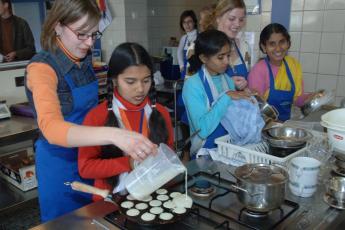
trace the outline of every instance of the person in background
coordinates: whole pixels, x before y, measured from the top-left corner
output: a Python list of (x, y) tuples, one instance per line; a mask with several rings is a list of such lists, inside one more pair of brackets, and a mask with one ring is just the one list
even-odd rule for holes
[(249, 74), (248, 80), (250, 89), (255, 91), (265, 99), (269, 104), (274, 106), (279, 111), (279, 120), (284, 121), (290, 119), (291, 108), (294, 103), (300, 107), (304, 104), (304, 101), (312, 94), (305, 94), (303, 88), (304, 88), (301, 64), (294, 58), (288, 55), (288, 51), (291, 45), (290, 35), (283, 25), (277, 23), (273, 23), (268, 25), (261, 31), (259, 45), (261, 51), (267, 55), (265, 59), (261, 60), (256, 64), (253, 67)]
[(180, 27), (183, 32), (187, 33), (183, 35), (180, 40), (177, 52), (177, 56), (178, 62), (180, 68), (181, 78), (184, 79), (186, 74), (187, 62), (187, 51), (189, 46), (194, 42), (196, 38), (198, 33), (197, 30), (197, 19), (195, 14), (194, 11), (190, 10), (186, 10), (181, 14), (180, 19)]
[[(109, 63), (108, 80), (108, 99), (91, 110), (86, 116), (83, 125), (92, 126), (97, 126), (118, 127), (140, 133), (147, 137), (155, 144), (166, 143), (173, 149), (173, 129), (169, 113), (164, 107), (156, 102), (156, 95), (153, 78), (153, 65), (149, 54), (143, 47), (135, 43), (123, 43), (116, 48), (112, 54)], [(78, 162), (79, 172), (83, 178), (92, 179), (96, 179), (94, 186), (103, 189), (107, 189), (111, 191), (116, 188), (115, 193), (125, 189), (122, 180), (132, 168), (133, 159), (122, 151), (113, 145), (101, 146), (83, 147), (79, 148)], [(95, 201), (103, 198), (99, 196), (94, 196)]]
[(214, 28), (219, 30), (225, 33), (232, 41), (231, 52), (229, 62), (229, 67), (227, 70), (227, 74), (232, 77), (238, 90), (244, 90), (247, 86), (247, 78), (251, 63), (251, 56), (249, 43), (245, 41), (244, 35), (241, 31), (246, 23), (246, 8), (245, 4), (243, 0), (219, 0), (216, 6), (212, 15), (208, 19), (206, 24), (208, 28)]
[(35, 54), (35, 50), (34, 39), (32, 32), (27, 22), (23, 19), (17, 16), (13, 15), (12, 8), (11, 0), (0, 0), (0, 54), (3, 55), (3, 61), (8, 62), (22, 60), (27, 60), (31, 58)]
[(226, 34), (220, 31), (214, 30), (208, 30), (199, 34), (195, 42), (195, 54), (189, 59), (190, 63), (190, 68), (195, 74), (187, 79), (183, 87), (182, 94), (186, 107), (190, 128), (190, 133), (198, 133), (192, 140), (191, 152), (192, 158), (199, 154), (203, 154), (198, 150), (216, 148), (214, 141), (216, 138), (226, 134), (226, 131), (220, 123), (222, 118), (226, 114), (228, 107), (232, 105), (232, 100), (241, 99), (249, 99), (249, 94), (245, 91), (236, 91), (232, 78), (228, 77), (226, 73), (228, 66), (230, 55), (230, 48), (231, 44)]
[(43, 26), (41, 37), (42, 50), (32, 58), (26, 69), (25, 80), (26, 93), (30, 104), (35, 113), (40, 133), (35, 145), (36, 170), (37, 174), (39, 203), (42, 223), (79, 208), (91, 202), (91, 195), (77, 192), (64, 184), (65, 182), (80, 181), (91, 185), (93, 180), (83, 180), (78, 173), (78, 146), (115, 145), (136, 160), (144, 160), (148, 155), (157, 153), (157, 146), (142, 135), (134, 132), (113, 127), (94, 127), (81, 125), (86, 114), (98, 104), (98, 82), (93, 72), (90, 51), (96, 39), (100, 38), (102, 34), (98, 30), (99, 21), (101, 17), (100, 11), (95, 0), (61, 0), (55, 1)]

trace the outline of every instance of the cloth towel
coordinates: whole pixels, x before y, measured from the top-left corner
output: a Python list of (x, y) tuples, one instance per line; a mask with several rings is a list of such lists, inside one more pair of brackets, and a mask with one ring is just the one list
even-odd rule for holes
[(253, 102), (245, 99), (233, 100), (233, 105), (229, 106), (226, 114), (221, 121), (222, 126), (226, 129), (230, 136), (231, 142), (233, 144), (242, 146), (242, 145), (258, 143), (261, 141), (261, 133), (263, 126), (264, 128), (265, 123), (260, 113), (260, 109), (256, 100), (253, 96), (252, 99)]

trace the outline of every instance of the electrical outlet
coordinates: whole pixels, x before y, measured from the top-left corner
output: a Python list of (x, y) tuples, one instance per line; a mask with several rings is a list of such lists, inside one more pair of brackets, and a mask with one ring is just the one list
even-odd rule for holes
[(16, 87), (20, 87), (24, 86), (24, 76), (17, 76), (19, 77), (15, 77), (15, 83)]

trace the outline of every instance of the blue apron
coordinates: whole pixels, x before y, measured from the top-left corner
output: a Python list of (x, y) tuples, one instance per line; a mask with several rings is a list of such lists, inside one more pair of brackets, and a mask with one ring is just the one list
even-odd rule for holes
[[(208, 136), (204, 145), (203, 144), (203, 148), (208, 148), (208, 149), (217, 147), (214, 141), (217, 138), (223, 136), (227, 134), (227, 132), (220, 123), (219, 123), (216, 129)], [(204, 78), (204, 74), (201, 68), (198, 72), (198, 74), (204, 86), (209, 102), (210, 106), (211, 106), (214, 99), (212, 95), (210, 87), (207, 80), (205, 79)]]
[(236, 65), (232, 68), (229, 66), (226, 71), (226, 72), (230, 77), (235, 76), (243, 76), (247, 81), (248, 71), (245, 62), (241, 53), (236, 43), (237, 42), (234, 42), (236, 50), (240, 58), (242, 63), (237, 65)]
[(275, 89), (275, 85), (273, 73), (271, 68), (269, 62), (268, 58), (264, 58), (269, 71), (270, 83), (270, 88), (269, 95), (267, 101), (270, 105), (272, 105), (278, 110), (279, 114), (278, 120), (282, 121), (286, 121), (290, 118), (291, 110), (292, 105), (295, 91), (295, 84), (292, 75), (288, 66), (284, 58), (284, 60), (283, 60), (288, 78), (290, 82), (291, 86), (291, 90), (289, 91), (281, 90), (277, 90)]
[[(39, 199), (41, 215), (41, 221), (45, 222), (84, 206), (92, 201), (92, 196), (88, 194), (83, 193), (72, 190), (70, 186), (65, 186), (63, 182), (81, 181), (88, 184), (92, 184), (93, 180), (85, 180), (80, 177), (78, 171), (78, 148), (67, 148), (47, 143), (49, 142), (43, 138), (39, 138), (35, 144), (36, 146), (36, 170), (37, 172)], [(65, 116), (65, 120), (77, 124), (82, 124), (84, 118), (89, 111), (98, 104), (98, 82), (94, 81), (87, 85), (76, 87), (69, 74), (64, 76), (71, 90), (73, 99), (73, 110), (69, 115)]]
[[(177, 115), (180, 121), (183, 123), (187, 125), (189, 124), (187, 115), (182, 97), (182, 92), (177, 92)], [(187, 56), (187, 49), (184, 49), (183, 52), (184, 67), (182, 72), (181, 73), (181, 79), (184, 79), (186, 75), (187, 67), (187, 61), (188, 63)], [(183, 48), (184, 47), (185, 47), (187, 41), (187, 37), (186, 37)]]
[(183, 70), (181, 72), (181, 79), (184, 79), (186, 75), (187, 68), (187, 64), (188, 60), (187, 61), (187, 56), (188, 46), (187, 49), (184, 49), (184, 48), (186, 44), (188, 39), (186, 34), (186, 38), (183, 46)]

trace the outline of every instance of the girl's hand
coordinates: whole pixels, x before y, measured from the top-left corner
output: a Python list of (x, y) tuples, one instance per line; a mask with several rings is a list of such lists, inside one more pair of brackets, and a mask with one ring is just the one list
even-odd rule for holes
[(121, 129), (116, 129), (116, 132), (113, 139), (113, 144), (117, 146), (122, 150), (133, 158), (133, 159), (141, 162), (142, 161), (148, 156), (152, 154), (156, 154), (157, 152), (157, 145), (154, 144), (148, 139), (144, 136), (138, 133)]
[(236, 89), (238, 90), (242, 90), (247, 87), (248, 83), (246, 79), (242, 76), (232, 76), (232, 78), (235, 84)]
[(253, 95), (249, 92), (245, 91), (228, 91), (227, 94), (229, 96), (234, 100), (245, 99), (251, 101), (251, 95)]

